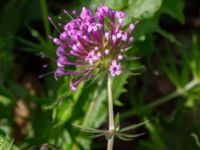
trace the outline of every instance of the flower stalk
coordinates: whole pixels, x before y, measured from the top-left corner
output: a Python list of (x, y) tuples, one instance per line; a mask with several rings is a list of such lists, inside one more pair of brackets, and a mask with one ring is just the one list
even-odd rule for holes
[[(112, 133), (113, 133), (115, 129), (114, 122), (114, 115), (113, 106), (112, 91), (112, 79), (110, 75), (109, 74), (107, 82), (108, 98), (108, 108), (109, 124), (109, 132)], [(113, 148), (114, 138), (114, 134), (111, 134), (110, 138), (109, 136), (108, 139), (107, 146), (107, 150), (112, 150)]]
[[(108, 104), (109, 128), (105, 131), (82, 127), (79, 128), (94, 133), (98, 133), (96, 137), (100, 135), (105, 135), (108, 141), (107, 150), (112, 150), (115, 136), (122, 139), (126, 139), (130, 140), (130, 137), (134, 137), (137, 135), (130, 135), (123, 133), (119, 132), (118, 128), (115, 127), (114, 120), (113, 104), (112, 93), (112, 77), (116, 76), (120, 76), (123, 72), (123, 68), (121, 62), (125, 56), (126, 57), (125, 52), (130, 49), (131, 45), (134, 40), (132, 33), (134, 30), (137, 23), (130, 23), (127, 27), (123, 27), (123, 22), (124, 24), (126, 14), (122, 11), (117, 11), (103, 5), (101, 5), (97, 8), (95, 13), (85, 7), (83, 7), (79, 15), (74, 9), (71, 14), (65, 10), (63, 12), (72, 19), (68, 22), (64, 21), (61, 16), (58, 16), (59, 23), (56, 25), (53, 20), (50, 16), (48, 18), (51, 23), (59, 33), (59, 37), (55, 37), (49, 36), (58, 47), (56, 51), (57, 59), (57, 68), (54, 74), (56, 79), (61, 76), (69, 76), (71, 79), (70, 84), (70, 88), (74, 91), (76, 91), (78, 86), (82, 81), (91, 79), (94, 81), (99, 78), (103, 77), (108, 74), (107, 78)], [(74, 72), (74, 68), (76, 69)]]

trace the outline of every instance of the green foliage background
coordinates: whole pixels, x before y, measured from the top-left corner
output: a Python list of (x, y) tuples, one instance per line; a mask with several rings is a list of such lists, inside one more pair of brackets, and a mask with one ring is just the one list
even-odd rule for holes
[[(14, 150), (23, 149), (38, 150), (45, 147), (49, 149), (76, 150), (105, 149), (106, 141), (104, 138), (93, 139), (72, 126), (72, 123), (94, 128), (107, 128), (107, 93), (104, 81), (91, 84), (86, 83), (81, 84), (76, 93), (72, 92), (69, 87), (69, 81), (68, 77), (57, 80), (56, 82), (52, 74), (42, 79), (37, 78), (39, 75), (56, 69), (54, 64), (56, 46), (46, 37), (50, 34), (57, 35), (51, 26), (47, 18), (50, 14), (56, 21), (56, 16), (63, 15), (62, 10), (66, 9), (70, 12), (75, 9), (80, 11), (82, 6), (86, 6), (92, 9), (97, 5), (101, 4), (101, 0), (75, 0), (67, 1), (61, 0), (57, 1), (51, 0), (1, 0), (0, 9), (0, 97), (0, 150)], [(200, 109), (200, 58), (199, 35), (198, 27), (192, 25), (188, 26), (185, 18), (184, 9), (187, 3), (182, 0), (106, 0), (104, 3), (114, 9), (123, 10), (127, 13), (127, 17), (126, 24), (136, 20), (140, 21), (134, 33), (135, 40), (132, 49), (128, 51), (128, 55), (140, 57), (142, 59), (125, 62), (126, 72), (140, 73), (140, 75), (134, 76), (130, 76), (125, 73), (121, 76), (114, 79), (113, 84), (113, 95), (115, 106), (115, 113), (120, 112), (120, 125), (124, 126), (136, 123), (140, 121), (149, 120), (147, 124), (136, 132), (142, 131), (147, 133), (145, 135), (132, 141), (126, 142), (117, 140), (114, 145), (115, 149), (152, 150), (196, 150), (200, 149), (200, 145), (198, 137), (200, 136), (200, 123), (199, 119)], [(41, 65), (52, 62), (48, 69), (43, 69)], [(46, 54), (49, 58), (42, 59), (40, 55), (41, 52)], [(71, 18), (65, 18), (67, 22)], [(172, 28), (166, 28), (172, 24)]]

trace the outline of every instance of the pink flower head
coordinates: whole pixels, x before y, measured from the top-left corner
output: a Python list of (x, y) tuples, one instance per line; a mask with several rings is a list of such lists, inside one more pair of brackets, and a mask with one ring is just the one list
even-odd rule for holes
[[(106, 6), (99, 6), (93, 15), (92, 11), (84, 7), (82, 9), (80, 15), (74, 10), (71, 16), (66, 10), (65, 13), (72, 18), (72, 20), (65, 24), (59, 24), (59, 28), (56, 26), (50, 17), (48, 18), (51, 22), (60, 33), (59, 38), (53, 38), (54, 43), (58, 46), (56, 53), (58, 57), (57, 62), (57, 69), (55, 72), (55, 77), (66, 76), (64, 75), (72, 76), (74, 80), (71, 80), (70, 85), (71, 89), (75, 91), (78, 84), (80, 84), (82, 81), (95, 76), (95, 74), (105, 72), (109, 73), (113, 76), (118, 76), (122, 73), (120, 62), (123, 58), (125, 50), (130, 47), (131, 42), (133, 41), (132, 32), (135, 28), (135, 24), (130, 24), (128, 28), (125, 31), (122, 27), (126, 14), (122, 11), (116, 11)], [(75, 66), (77, 69), (77, 71), (72, 71), (70, 66)], [(58, 20), (63, 20), (60, 16)], [(72, 16), (76, 16), (74, 19)]]
[(118, 65), (116, 60), (113, 60), (111, 65), (110, 68), (111, 75), (113, 76), (117, 75), (118, 77), (121, 73), (121, 65), (119, 62)]

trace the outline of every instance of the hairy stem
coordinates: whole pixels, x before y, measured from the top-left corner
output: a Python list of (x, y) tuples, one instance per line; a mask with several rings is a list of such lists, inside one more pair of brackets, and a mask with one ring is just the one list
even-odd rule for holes
[[(108, 94), (108, 105), (109, 121), (109, 130), (112, 134), (112, 131), (115, 129), (114, 124), (114, 116), (113, 107), (112, 92), (112, 81), (111, 76), (108, 76), (107, 86)], [(108, 138), (107, 149), (108, 150), (112, 150), (113, 148), (114, 139), (114, 135), (110, 135), (112, 136)]]

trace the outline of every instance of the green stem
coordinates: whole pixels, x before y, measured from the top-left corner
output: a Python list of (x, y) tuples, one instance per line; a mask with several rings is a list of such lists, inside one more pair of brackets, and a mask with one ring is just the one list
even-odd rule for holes
[(189, 82), (189, 83), (185, 85), (184, 90), (187, 91), (188, 91), (194, 87), (198, 85), (200, 85), (200, 81), (195, 79), (193, 79), (193, 80)]
[(153, 108), (169, 101), (172, 100), (172, 99), (185, 94), (187, 92), (196, 86), (200, 84), (200, 81), (195, 80), (191, 80), (191, 81), (187, 83), (183, 89), (184, 90), (177, 90), (170, 94), (151, 103), (146, 106), (149, 108)]
[[(182, 89), (184, 90), (177, 90), (166, 96), (156, 100), (151, 103), (146, 105), (147, 106), (144, 106), (145, 109), (154, 108), (167, 102), (179, 96), (184, 95), (184, 93), (188, 92), (190, 90), (195, 87), (195, 86), (200, 85), (200, 81), (194, 79), (192, 80), (186, 84), (184, 88)], [(131, 116), (136, 114), (137, 112), (137, 110), (133, 111), (131, 111), (133, 110), (129, 111), (121, 115), (121, 118), (127, 118)]]
[(154, 101), (146, 106), (145, 107), (149, 108), (153, 108), (158, 106), (171, 100), (174, 98), (178, 97), (180, 94), (180, 92), (176, 91), (175, 91), (171, 93), (170, 94), (155, 101)]
[(50, 33), (50, 24), (48, 20), (48, 13), (47, 9), (46, 0), (40, 0), (41, 9), (43, 20), (45, 31), (46, 36), (47, 38)]
[[(113, 107), (112, 92), (112, 81), (111, 76), (108, 76), (107, 86), (108, 94), (108, 105), (109, 121), (109, 130), (112, 134), (112, 132), (115, 128), (114, 125), (114, 114)], [(107, 149), (107, 150), (111, 150), (113, 149), (114, 137), (115, 136), (111, 135), (112, 136), (108, 138)]]

